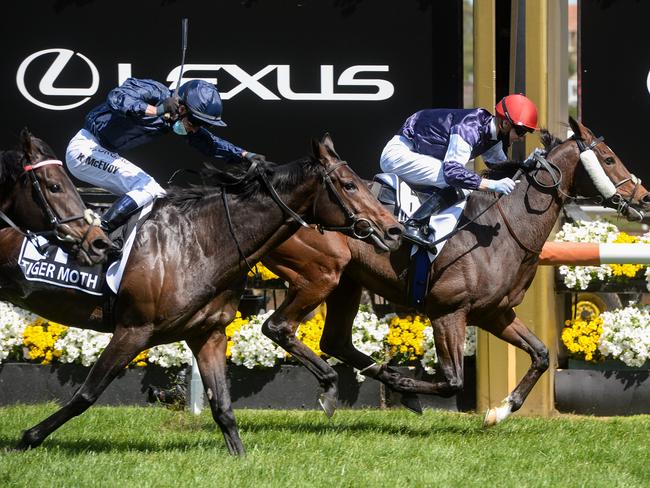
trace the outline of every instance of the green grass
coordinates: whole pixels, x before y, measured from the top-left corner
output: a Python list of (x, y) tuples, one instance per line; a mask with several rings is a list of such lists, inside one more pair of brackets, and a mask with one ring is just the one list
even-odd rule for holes
[(159, 408), (94, 407), (50, 436), (41, 447), (24, 453), (9, 451), (20, 439), (21, 432), (54, 411), (56, 407), (52, 404), (0, 408), (0, 487), (200, 487), (304, 487), (471, 487), (650, 487), (650, 416), (621, 417), (602, 419), (584, 417), (532, 418), (515, 417), (490, 430), (481, 428), (482, 416), (428, 411), (421, 418), (403, 410), (339, 410), (330, 421), (319, 411), (235, 411), (248, 456), (238, 459), (228, 455), (222, 437), (206, 409), (201, 416)]

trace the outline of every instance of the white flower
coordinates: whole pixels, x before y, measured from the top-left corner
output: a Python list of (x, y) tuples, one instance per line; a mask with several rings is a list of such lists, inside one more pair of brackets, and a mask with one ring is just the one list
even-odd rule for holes
[(231, 359), (234, 364), (242, 365), (249, 369), (257, 367), (273, 367), (278, 360), (285, 357), (285, 351), (274, 343), (263, 334), (261, 329), (264, 322), (273, 312), (273, 309), (264, 314), (251, 317), (251, 319), (232, 335)]
[(633, 367), (641, 366), (650, 359), (650, 307), (630, 307), (602, 313), (603, 323), (603, 330), (598, 347), (600, 352), (605, 356), (621, 360), (627, 365)]
[(184, 341), (156, 346), (148, 350), (147, 360), (151, 363), (156, 364), (163, 368), (180, 367), (191, 364), (192, 360), (192, 353), (190, 349)]
[(23, 334), (26, 327), (38, 319), (38, 316), (26, 311), (6, 302), (0, 302), (0, 364), (10, 356), (15, 355), (19, 352), (23, 344)]
[[(577, 221), (574, 223), (565, 223), (562, 228), (555, 236), (555, 241), (564, 242), (577, 242), (610, 243), (617, 239), (619, 232), (617, 227), (609, 222), (597, 221)], [(596, 279), (600, 281), (604, 281), (611, 276), (612, 272), (611, 267), (606, 265), (596, 266), (568, 266), (564, 265), (559, 267), (559, 272), (564, 278), (565, 286), (570, 289), (586, 290), (592, 280)]]
[(62, 351), (59, 361), (63, 363), (80, 363), (85, 366), (92, 366), (97, 360), (101, 353), (110, 341), (112, 334), (108, 333), (101, 333), (96, 331), (73, 328), (71, 327), (66, 330), (56, 342), (54, 348)]

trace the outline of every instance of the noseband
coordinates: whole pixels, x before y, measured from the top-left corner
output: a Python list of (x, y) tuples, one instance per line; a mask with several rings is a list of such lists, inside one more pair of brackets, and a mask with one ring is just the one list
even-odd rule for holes
[[(0, 211), (0, 217), (15, 230), (28, 237), (34, 244), (37, 248), (37, 236), (53, 236), (60, 241), (73, 243), (72, 249), (74, 251), (80, 248), (86, 240), (93, 225), (99, 225), (99, 220), (91, 209), (86, 209), (83, 215), (74, 216), (63, 219), (59, 218), (45, 196), (43, 192), (39, 181), (35, 174), (35, 170), (50, 165), (64, 166), (62, 162), (58, 160), (45, 160), (38, 163), (25, 165), (21, 177), (27, 174), (34, 189), (37, 198), (37, 202), (45, 213), (49, 221), (52, 226), (52, 230), (39, 232), (33, 232), (28, 230), (24, 231), (15, 224), (7, 215)], [(61, 225), (81, 219), (83, 219), (89, 224), (88, 228), (81, 239), (78, 239), (69, 234), (65, 234), (61, 235), (60, 231)]]
[[(632, 173), (629, 177), (615, 183), (603, 170), (600, 161), (592, 149), (604, 141), (604, 137), (597, 137), (589, 145), (582, 139), (574, 136), (573, 139), (578, 146), (580, 159), (589, 176), (600, 194), (596, 199), (596, 203), (616, 208), (618, 213), (622, 213), (630, 209), (638, 213), (631, 205), (641, 184), (641, 180)], [(585, 198), (568, 195), (561, 191), (559, 187), (562, 179), (562, 173), (559, 167), (548, 161), (541, 154), (536, 154), (535, 159), (540, 167), (550, 174), (553, 181), (553, 185), (544, 185), (534, 175), (530, 175), (538, 186), (549, 189), (555, 188), (571, 200), (593, 200), (593, 198)], [(617, 190), (627, 182), (634, 182), (635, 188), (627, 200)]]

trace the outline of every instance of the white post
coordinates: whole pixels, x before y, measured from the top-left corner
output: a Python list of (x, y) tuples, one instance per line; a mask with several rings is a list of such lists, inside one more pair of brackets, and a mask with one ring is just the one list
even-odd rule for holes
[(190, 383), (190, 402), (189, 406), (192, 413), (196, 415), (200, 414), (203, 408), (203, 386), (196, 358), (192, 355), (192, 369)]

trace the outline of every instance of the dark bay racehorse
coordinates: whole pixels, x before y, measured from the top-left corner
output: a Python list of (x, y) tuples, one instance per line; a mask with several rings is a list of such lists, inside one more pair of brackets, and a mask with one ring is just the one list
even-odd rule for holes
[[(405, 378), (357, 350), (352, 344), (351, 330), (363, 287), (395, 303), (406, 305), (406, 273), (411, 245), (406, 242), (398, 252), (380, 255), (363, 242), (351, 240), (337, 233), (327, 232), (324, 237), (309, 229), (301, 230), (266, 256), (262, 261), (290, 284), (287, 298), (263, 326), (264, 333), (303, 363), (317, 378), (324, 391), (320, 402), (329, 416), (334, 412), (337, 396), (337, 375), (331, 367), (297, 339), (295, 332), (303, 316), (325, 300), (327, 304), (327, 314), (320, 346), (322, 351), (347, 363), (403, 394), (403, 404), (416, 411), (420, 410), (417, 393), (451, 396), (463, 388), (463, 350), (466, 324), (478, 326), (529, 354), (533, 363), (521, 381), (500, 406), (487, 411), (485, 425), (493, 425), (519, 409), (538, 379), (548, 367), (548, 351), (544, 344), (516, 317), (513, 307), (520, 304), (536, 272), (538, 254), (553, 228), (563, 204), (574, 196), (599, 197), (596, 186), (581, 163), (581, 155), (596, 155), (590, 161), (603, 169), (602, 178), (611, 180), (617, 192), (604, 203), (617, 209), (631, 219), (641, 216), (632, 207), (647, 209), (650, 203), (650, 195), (635, 177), (631, 175), (613, 151), (581, 124), (571, 119), (570, 124), (575, 136), (562, 142), (544, 132), (543, 137), (553, 175), (543, 170), (536, 170), (524, 175), (512, 194), (504, 198), (451, 239), (432, 265), (430, 287), (424, 309), (432, 323), (439, 362), (438, 379), (431, 383)], [(473, 192), (464, 213), (468, 220), (495, 202), (495, 195), (488, 193)]]
[[(89, 265), (103, 262), (111, 242), (98, 226), (99, 222), (95, 215), (85, 207), (74, 185), (66, 173), (61, 161), (57, 160), (52, 150), (46, 143), (30, 134), (26, 128), (20, 134), (21, 150), (0, 151), (0, 213), (0, 228), (9, 228), (24, 229), (42, 235), (62, 247), (82, 264)], [(0, 247), (0, 255), (7, 249)]]
[[(18, 304), (45, 317), (70, 326), (113, 332), (112, 339), (73, 398), (57, 412), (24, 433), (17, 448), (24, 449), (39, 446), (48, 435), (71, 418), (84, 412), (139, 352), (156, 345), (185, 339), (196, 357), (215, 420), (223, 432), (229, 452), (242, 455), (244, 450), (236, 425), (226, 380), (226, 343), (225, 326), (233, 320), (248, 270), (247, 262), (253, 263), (296, 231), (301, 219), (341, 229), (358, 237), (368, 237), (382, 250), (395, 250), (400, 244), (401, 227), (370, 193), (365, 184), (336, 153), (328, 135), (319, 143), (314, 143), (314, 156), (287, 165), (259, 164), (237, 179), (214, 170), (224, 183), (223, 187), (199, 187), (171, 191), (168, 197), (157, 202), (150, 217), (138, 232), (115, 303), (113, 323), (102, 320), (101, 298), (43, 284), (30, 288)], [(13, 278), (16, 261), (0, 256), (0, 279)], [(10, 240), (17, 247), (17, 236), (0, 233), (0, 244)], [(20, 289), (25, 284), (15, 279), (13, 287)], [(0, 295), (3, 299), (7, 287), (3, 285)]]

